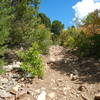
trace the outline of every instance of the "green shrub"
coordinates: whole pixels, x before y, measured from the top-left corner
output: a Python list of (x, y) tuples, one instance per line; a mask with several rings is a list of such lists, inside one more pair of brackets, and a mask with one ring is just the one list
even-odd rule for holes
[(66, 36), (65, 42), (64, 40), (63, 43), (64, 46), (72, 48), (72, 49), (77, 47), (76, 44), (79, 34), (79, 32), (76, 28), (72, 27), (71, 28), (69, 27), (67, 31), (65, 36)]
[(61, 43), (60, 39), (60, 35), (58, 34), (52, 34), (52, 40), (54, 45), (60, 45)]
[(77, 50), (77, 54), (81, 56), (89, 56), (90, 54), (91, 45), (91, 41), (88, 36), (87, 37), (83, 31), (81, 31), (77, 37), (76, 36), (75, 41), (76, 39), (75, 44), (78, 49)]
[(63, 44), (64, 46), (72, 48), (72, 49), (77, 48), (76, 53), (77, 55), (82, 56), (89, 56), (87, 57), (92, 56), (100, 57), (100, 52), (99, 54), (100, 48), (100, 34), (88, 35), (87, 35), (81, 30), (73, 28), (69, 28), (71, 29), (68, 29), (67, 33), (68, 31), (68, 33), (66, 37), (66, 39)]
[(91, 36), (87, 36), (83, 33), (85, 32), (80, 32), (80, 33), (76, 40), (76, 46), (78, 47), (78, 51), (79, 55), (84, 56), (91, 56), (100, 57), (100, 35), (99, 34), (95, 34)]
[(33, 43), (31, 48), (28, 48), (30, 49), (23, 53), (21, 50), (19, 53), (18, 53), (22, 59), (23, 61), (21, 65), (22, 70), (29, 73), (34, 77), (36, 76), (41, 77), (43, 77), (44, 73), (44, 67), (40, 56), (40, 52), (38, 51), (39, 45), (38, 47), (37, 43)]
[(100, 34), (95, 34), (92, 36), (88, 38), (91, 40), (91, 47), (90, 51), (91, 55), (93, 55), (99, 57), (100, 57)]
[(52, 42), (51, 38), (51, 34), (49, 29), (45, 29), (47, 28), (42, 24), (40, 25), (39, 25), (35, 31), (35, 35), (33, 36), (35, 36), (33, 42), (34, 42), (38, 43), (39, 47), (39, 48), (41, 51), (41, 53), (46, 54), (48, 51), (48, 49)]
[(66, 38), (64, 42), (63, 43), (64, 46), (69, 47), (72, 49), (76, 49), (76, 54), (80, 56), (89, 56), (93, 55), (94, 50), (92, 49), (95, 48), (95, 49), (99, 47), (98, 45), (98, 47), (96, 46), (98, 42), (99, 44), (100, 42), (98, 41), (97, 43), (97, 40), (100, 40), (95, 38), (96, 39), (94, 44), (94, 38), (93, 37), (95, 36), (90, 37), (92, 36), (87, 36), (82, 30), (72, 27), (68, 29), (67, 32)]

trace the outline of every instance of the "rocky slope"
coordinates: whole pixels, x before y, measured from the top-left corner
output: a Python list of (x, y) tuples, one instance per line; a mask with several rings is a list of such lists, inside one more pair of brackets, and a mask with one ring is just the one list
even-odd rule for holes
[(6, 73), (5, 74), (0, 76), (0, 100), (100, 100), (100, 60), (97, 60), (93, 58), (79, 58), (76, 56), (72, 54), (70, 49), (66, 49), (62, 47), (58, 46), (51, 46), (49, 50), (49, 54), (44, 56), (42, 56), (45, 67), (45, 75), (43, 79), (39, 79), (37, 78), (32, 79), (29, 74), (25, 74), (23, 75), (22, 71), (20, 69), (20, 62), (16, 61), (9, 65), (3, 67), (6, 69)]

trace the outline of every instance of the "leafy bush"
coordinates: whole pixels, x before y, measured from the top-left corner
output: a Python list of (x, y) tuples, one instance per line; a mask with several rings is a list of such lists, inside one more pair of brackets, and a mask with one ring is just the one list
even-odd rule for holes
[(43, 77), (44, 73), (44, 67), (42, 63), (41, 57), (40, 56), (40, 52), (38, 50), (39, 47), (37, 43), (33, 43), (31, 49), (30, 47), (28, 51), (27, 49), (27, 51), (23, 53), (22, 51), (18, 51), (20, 52), (18, 53), (22, 59), (23, 61), (21, 65), (22, 70), (31, 74), (33, 77), (38, 76), (39, 77)]
[(78, 51), (79, 55), (84, 56), (93, 56), (100, 57), (100, 52), (99, 54), (100, 48), (100, 35), (99, 34), (95, 34), (91, 36), (84, 35), (86, 34), (83, 32), (81, 32), (77, 38), (76, 41), (76, 46), (78, 47)]
[(38, 44), (39, 46), (39, 50), (40, 49), (42, 53), (46, 54), (48, 52), (48, 48), (51, 44), (52, 43), (50, 30), (45, 28), (45, 26), (41, 24), (42, 25), (39, 25), (35, 31), (35, 35), (33, 36), (35, 36), (33, 42), (39, 43)]
[(75, 44), (77, 48), (77, 54), (81, 56), (89, 56), (90, 54), (91, 45), (91, 41), (88, 36), (87, 37), (83, 31), (80, 31), (80, 33), (75, 39), (75, 41), (76, 39)]
[(91, 46), (90, 44), (91, 48), (90, 51), (91, 55), (97, 56), (100, 57), (100, 34), (96, 34), (92, 35), (89, 39), (91, 40)]
[(73, 49), (76, 49), (76, 54), (80, 56), (100, 56), (100, 52), (99, 54), (100, 48), (100, 34), (88, 35), (84, 33), (86, 32), (82, 31), (84, 30), (78, 29), (72, 27), (68, 29), (66, 34), (68, 34), (64, 36), (66, 36), (66, 39), (64, 39), (63, 44), (64, 46), (69, 47)]
[(52, 34), (52, 41), (54, 45), (60, 45), (61, 43), (60, 39), (60, 35), (58, 34)]
[(78, 31), (77, 29), (73, 27), (69, 27), (67, 31), (66, 32), (66, 36), (65, 34), (66, 38), (67, 39), (63, 39), (66, 41), (63, 41), (63, 45), (66, 46), (67, 46), (73, 49), (74, 48), (76, 48), (76, 44), (79, 33), (79, 29)]

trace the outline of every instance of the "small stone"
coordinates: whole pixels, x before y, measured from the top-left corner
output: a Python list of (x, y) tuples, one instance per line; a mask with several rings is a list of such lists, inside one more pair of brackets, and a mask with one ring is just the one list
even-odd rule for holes
[(48, 96), (52, 99), (57, 96), (56, 95), (53, 91), (52, 93), (49, 93)]
[(55, 58), (51, 57), (49, 59), (50, 62), (55, 62), (56, 61)]
[(87, 88), (84, 86), (79, 86), (78, 90), (81, 91), (83, 91)]
[(51, 82), (55, 83), (55, 80), (53, 79), (51, 79)]
[(81, 96), (83, 99), (84, 100), (90, 100), (88, 96), (85, 94), (81, 94)]
[(87, 61), (82, 61), (81, 64), (85, 64), (86, 62)]
[(15, 68), (20, 68), (20, 64), (22, 63), (18, 62), (14, 62), (10, 65), (4, 66), (3, 68), (7, 71), (9, 72), (10, 71)]
[(0, 97), (5, 98), (13, 96), (8, 92), (7, 92), (4, 90), (0, 90)]
[(11, 94), (16, 95), (17, 92), (16, 91), (12, 89), (10, 92)]
[(8, 79), (6, 78), (2, 78), (1, 80), (0, 78), (0, 81), (3, 85), (4, 84), (8, 83)]
[(34, 91), (37, 93), (40, 93), (40, 89), (38, 89)]
[(95, 66), (100, 66), (100, 63), (94, 63)]
[(39, 94), (41, 95), (38, 95), (37, 100), (46, 100), (46, 93), (47, 92), (43, 91)]
[(2, 67), (7, 71), (9, 72), (10, 71), (14, 68), (13, 67), (12, 65), (9, 65)]
[(59, 82), (63, 82), (63, 79), (58, 79)]
[(100, 100), (100, 93), (96, 93), (98, 94), (95, 94), (95, 99), (93, 100)]
[(16, 98), (18, 98), (22, 96), (23, 95), (27, 94), (27, 90), (23, 89), (25, 90), (19, 91), (16, 93)]
[(4, 85), (4, 88), (7, 90), (5, 91), (10, 91), (12, 88), (18, 84), (14, 79), (10, 80), (9, 79), (8, 83)]
[(9, 75), (7, 75), (10, 79), (13, 75), (12, 72), (6, 73)]
[(20, 86), (21, 85), (17, 85), (11, 89), (10, 92), (11, 93), (15, 95), (18, 91)]
[(60, 61), (63, 59), (59, 57), (55, 60)]
[(65, 65), (68, 61), (66, 60), (64, 61)]
[(67, 93), (67, 88), (65, 87), (64, 86), (63, 91), (64, 95), (68, 94)]
[(15, 78), (19, 79), (20, 77), (20, 75), (18, 74), (13, 74), (13, 78)]
[(73, 81), (78, 79), (78, 76), (76, 75), (70, 74), (70, 79)]
[(0, 86), (0, 89), (3, 89), (3, 86)]
[(18, 100), (37, 100), (35, 99), (34, 98), (34, 97), (28, 94), (24, 94), (15, 99)]
[(6, 100), (15, 100), (15, 96), (14, 95), (10, 97), (7, 97)]
[(54, 90), (57, 90), (57, 88), (55, 87), (51, 88)]
[(27, 94), (29, 94), (33, 96), (34, 95), (34, 91), (30, 90), (29, 91), (28, 89)]
[(81, 94), (76, 94), (76, 97), (79, 97), (80, 95)]
[(26, 79), (22, 78), (19, 80), (23, 81)]

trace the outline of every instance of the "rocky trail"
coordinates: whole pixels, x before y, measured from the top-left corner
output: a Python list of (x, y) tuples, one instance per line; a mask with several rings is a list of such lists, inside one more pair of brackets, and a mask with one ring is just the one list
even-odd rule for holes
[(49, 50), (49, 54), (44, 56), (42, 56), (45, 67), (45, 75), (43, 79), (33, 78), (35, 79), (29, 78), (32, 77), (28, 74), (25, 74), (23, 78), (22, 72), (20, 69), (20, 62), (16, 61), (9, 65), (3, 67), (6, 69), (6, 73), (0, 76), (0, 100), (100, 100), (100, 58), (99, 60), (92, 58), (79, 58), (76, 56), (72, 54), (70, 49), (66, 49), (62, 47), (58, 46), (51, 46)]

